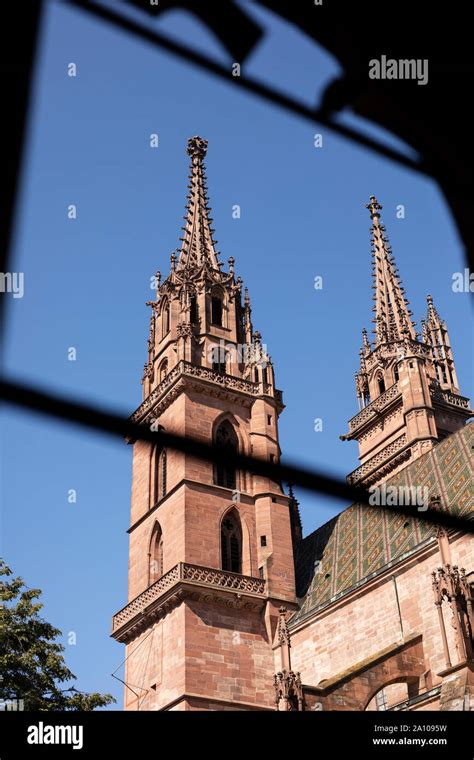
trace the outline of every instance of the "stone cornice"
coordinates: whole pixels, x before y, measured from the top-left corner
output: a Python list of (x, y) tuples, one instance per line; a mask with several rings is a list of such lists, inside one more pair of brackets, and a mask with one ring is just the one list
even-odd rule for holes
[(445, 678), (461, 670), (466, 669), (474, 673), (474, 662), (468, 659), (464, 659), (445, 669), (436, 674), (441, 678)]
[(250, 430), (249, 435), (250, 438), (254, 437), (258, 437), (265, 438), (273, 443), (274, 443), (280, 450), (278, 438), (274, 437), (268, 433), (263, 432), (263, 433), (256, 431), (251, 431)]
[(236, 705), (246, 711), (250, 710), (276, 712), (274, 706), (262, 706), (254, 703), (238, 700), (234, 698), (226, 700), (206, 693), (200, 693), (184, 692), (184, 693), (164, 705), (160, 707), (160, 711), (166, 711), (177, 705), (184, 700), (193, 700), (207, 702), (211, 702), (222, 705), (231, 706), (234, 710)]
[(405, 432), (397, 438), (370, 458), (370, 459), (363, 463), (347, 476), (347, 482), (352, 485), (362, 482), (367, 485), (370, 483), (370, 475), (377, 474), (377, 481), (381, 476), (385, 476), (391, 470), (410, 455), (410, 447), (407, 443), (407, 437)]
[[(167, 494), (154, 505), (143, 513), (126, 531), (130, 534), (134, 530), (152, 514), (162, 507), (169, 499), (173, 495), (184, 485), (201, 491), (209, 489), (216, 492), (216, 495), (227, 497), (230, 503), (233, 501), (232, 496), (233, 490), (211, 483), (205, 483), (188, 478), (182, 478), (169, 490)], [(268, 491), (259, 492), (254, 494), (239, 490), (239, 503), (253, 504), (258, 499), (265, 497), (275, 498), (277, 502), (287, 505), (289, 497), (284, 493)]]
[(234, 401), (238, 398), (241, 404), (251, 407), (255, 399), (264, 397), (273, 399), (278, 413), (283, 409), (282, 393), (268, 384), (257, 383), (227, 374), (216, 373), (210, 368), (198, 366), (181, 359), (140, 405), (130, 417), (131, 422), (142, 423), (160, 416), (164, 411), (187, 387), (199, 392), (205, 392), (225, 399)]
[(209, 603), (251, 611), (261, 610), (266, 602), (265, 589), (266, 583), (264, 579), (229, 572), (213, 568), (181, 562), (172, 568), (157, 581), (132, 600), (113, 617), (112, 637), (122, 643), (127, 643), (138, 636), (155, 622), (166, 615), (186, 599), (199, 600)]
[[(396, 405), (401, 402), (402, 395), (397, 382), (388, 388), (388, 389), (349, 420), (349, 434), (343, 437), (347, 440), (359, 437), (372, 423), (389, 411)], [(442, 405), (451, 409), (461, 410), (466, 413), (466, 417), (472, 416), (474, 413), (469, 406), (469, 399), (453, 392), (442, 390), (436, 386), (431, 385), (430, 388), (430, 396), (433, 403), (437, 405)], [(427, 408), (424, 404), (421, 408)]]

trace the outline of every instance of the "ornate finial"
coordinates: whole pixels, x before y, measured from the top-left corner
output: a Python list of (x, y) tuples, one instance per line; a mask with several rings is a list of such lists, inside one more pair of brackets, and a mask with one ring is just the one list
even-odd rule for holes
[(378, 202), (375, 196), (371, 195), (368, 203), (365, 207), (370, 210), (370, 215), (372, 219), (375, 217), (380, 217), (379, 211), (383, 208)]
[(206, 156), (207, 151), (208, 141), (198, 136), (195, 136), (188, 139), (187, 148), (187, 154), (194, 158), (202, 159)]
[(286, 644), (288, 648), (291, 646), (290, 636), (286, 618), (287, 609), (284, 605), (279, 608), (278, 636), (278, 641), (280, 645)]
[(229, 271), (232, 275), (234, 272), (234, 266), (235, 260), (233, 256), (232, 256), (228, 258), (229, 267)]
[(433, 302), (433, 296), (426, 296), (426, 300), (428, 304), (428, 312), (427, 316), (429, 322), (433, 322), (438, 323), (441, 325), (443, 321), (439, 315), (436, 307)]
[(365, 352), (370, 352), (370, 343), (368, 339), (366, 327), (362, 329), (363, 343), (363, 348)]
[(175, 271), (176, 258), (176, 254), (174, 252), (170, 254), (171, 270), (174, 271)]
[(250, 305), (250, 301), (248, 289), (249, 288), (245, 287), (244, 294), (244, 304), (245, 306), (249, 306)]
[(259, 331), (255, 331), (254, 336), (255, 341), (258, 345), (261, 341), (261, 334)]
[(293, 484), (292, 482), (288, 482), (287, 487), (288, 485), (288, 494), (290, 499), (294, 499)]
[(427, 295), (426, 300), (427, 300), (428, 310), (427, 308), (428, 314), (428, 319), (435, 319), (439, 319), (439, 316), (436, 309), (434, 305), (433, 298), (431, 295)]

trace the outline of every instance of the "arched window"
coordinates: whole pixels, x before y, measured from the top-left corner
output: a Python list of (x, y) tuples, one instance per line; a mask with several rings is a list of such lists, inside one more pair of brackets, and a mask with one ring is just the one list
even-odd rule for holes
[(168, 373), (168, 360), (164, 359), (160, 365), (158, 381), (161, 382), (163, 381)]
[(149, 576), (148, 581), (150, 585), (157, 581), (163, 574), (163, 537), (161, 528), (158, 522), (156, 522), (151, 537), (149, 553)]
[(159, 498), (163, 499), (167, 492), (167, 453), (166, 449), (163, 449), (160, 455), (159, 460), (158, 470), (159, 474)]
[[(149, 509), (153, 508), (166, 493), (166, 451), (157, 444), (152, 444), (150, 451), (149, 482)], [(164, 427), (160, 424), (156, 427), (157, 419), (153, 421), (154, 428), (158, 432), (163, 431)], [(165, 485), (165, 489), (163, 493), (163, 481)], [(164, 461), (162, 455), (165, 454)], [(163, 472), (164, 474), (164, 482), (163, 479)]]
[(385, 390), (385, 384), (384, 379), (382, 374), (379, 374), (377, 378), (377, 379), (379, 394), (382, 394)]
[(229, 572), (241, 573), (242, 567), (242, 563), (241, 559), (242, 553), (242, 533), (240, 521), (238, 514), (236, 510), (232, 510), (225, 515), (221, 525), (221, 561), (222, 569)]
[(218, 290), (213, 290), (211, 294), (211, 323), (216, 326), (223, 326), (223, 298), (222, 293)]
[(198, 323), (198, 308), (196, 295), (192, 295), (190, 299), (190, 321), (193, 325)]
[(158, 466), (157, 468), (158, 452), (157, 446), (156, 444), (152, 446), (150, 460), (150, 467), (149, 490), (149, 508), (154, 507), (158, 500)]
[[(237, 452), (238, 448), (238, 440), (233, 427), (226, 419), (217, 428), (215, 435), (215, 443), (220, 448), (232, 452)], [(218, 462), (215, 467), (215, 484), (227, 488), (236, 489), (236, 468), (230, 460), (225, 462)]]
[(398, 382), (399, 378), (399, 376), (398, 365), (395, 365), (394, 370), (394, 382)]
[(396, 705), (404, 702), (412, 696), (415, 696), (417, 692), (417, 685), (409, 683), (405, 681), (399, 681), (389, 684), (380, 689), (371, 699), (364, 710), (369, 711), (385, 711), (390, 709)]
[(168, 301), (165, 301), (162, 307), (162, 337), (165, 337), (168, 333), (170, 329), (170, 306)]

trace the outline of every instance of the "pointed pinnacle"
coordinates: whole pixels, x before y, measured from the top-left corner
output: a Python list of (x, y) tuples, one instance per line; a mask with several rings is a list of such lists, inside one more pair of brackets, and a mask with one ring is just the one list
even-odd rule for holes
[(207, 151), (208, 141), (198, 136), (193, 137), (188, 139), (187, 148), (187, 153), (193, 158), (197, 158), (201, 160), (206, 156)]

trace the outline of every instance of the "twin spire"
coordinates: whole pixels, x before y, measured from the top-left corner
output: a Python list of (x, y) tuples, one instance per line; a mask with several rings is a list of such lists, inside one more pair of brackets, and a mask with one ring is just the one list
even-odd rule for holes
[[(145, 366), (144, 378), (153, 379), (144, 389), (144, 393), (149, 392), (157, 378), (153, 374), (153, 368), (161, 354), (167, 347), (164, 337), (169, 335), (180, 342), (177, 355), (186, 361), (205, 366), (222, 363), (209, 358), (218, 349), (217, 339), (223, 340), (223, 328), (227, 345), (225, 362), (228, 375), (232, 367), (246, 379), (257, 383), (257, 377), (267, 385), (271, 385), (272, 372), (265, 369), (271, 362), (259, 333), (253, 329), (250, 298), (240, 276), (236, 276), (233, 257), (228, 258), (228, 269), (219, 261), (209, 204), (204, 161), (208, 144), (202, 137), (194, 136), (187, 141), (187, 153), (190, 158), (188, 193), (181, 245), (171, 255), (171, 267), (168, 276), (162, 281), (160, 272), (156, 272), (156, 300), (147, 302), (152, 308), (148, 346), (149, 352), (148, 362)], [(239, 361), (230, 361), (232, 343)]]
[[(371, 232), (373, 295), (375, 346), (371, 343), (364, 329), (361, 352), (361, 372), (365, 375), (365, 358), (375, 349), (383, 345), (402, 343), (406, 340), (418, 341), (418, 337), (406, 297), (383, 225), (380, 220), (381, 205), (373, 194), (366, 205), (372, 221)], [(190, 167), (185, 222), (178, 255), (172, 254), (172, 270), (186, 277), (188, 273), (196, 276), (201, 271), (214, 272), (218, 279), (224, 275), (220, 273), (222, 265), (218, 258), (212, 225), (211, 210), (207, 193), (207, 184), (204, 160), (207, 152), (208, 141), (201, 137), (195, 136), (188, 139), (187, 152), (190, 157)], [(428, 295), (428, 310), (427, 321), (422, 321), (422, 342), (430, 346), (434, 357), (453, 373), (452, 355), (445, 323), (441, 320), (433, 304), (432, 298)], [(247, 290), (245, 289), (243, 312), (243, 326), (246, 342), (252, 343), (253, 333), (250, 303)], [(230, 277), (233, 281), (234, 261), (230, 259)]]
[[(416, 332), (412, 316), (392, 253), (390, 244), (385, 233), (385, 228), (380, 221), (380, 211), (382, 207), (372, 194), (366, 207), (369, 211), (372, 222), (370, 230), (371, 234), (373, 293), (373, 306), (375, 330), (375, 349), (383, 344), (401, 342), (408, 338), (416, 341), (419, 337)], [(446, 325), (439, 315), (433, 303), (432, 295), (427, 295), (427, 319), (422, 321), (422, 342), (433, 347), (439, 359), (447, 355), (452, 359)], [(366, 356), (373, 350), (365, 329), (362, 334), (361, 356)]]
[(207, 151), (208, 141), (198, 136), (188, 139), (187, 152), (191, 159), (185, 220), (185, 224), (182, 228), (183, 232), (182, 242), (178, 256), (177, 269), (198, 268), (206, 264), (214, 269), (219, 269), (219, 263), (213, 235), (214, 231), (211, 226), (210, 208), (207, 193), (207, 184), (204, 161)]
[[(406, 337), (417, 341), (417, 335), (408, 301), (401, 283), (388, 239), (385, 234), (385, 228), (380, 221), (380, 211), (382, 207), (373, 194), (367, 205), (372, 222), (371, 230), (371, 246), (372, 250), (374, 303), (373, 310), (375, 317), (375, 347), (385, 343), (403, 341)], [(207, 193), (207, 183), (204, 161), (207, 151), (208, 142), (201, 137), (195, 136), (188, 139), (187, 152), (191, 159), (185, 220), (177, 261), (176, 270), (199, 269), (203, 266), (218, 271), (222, 265), (219, 261), (213, 234), (211, 210)], [(428, 295), (428, 324), (431, 330), (422, 322), (424, 342), (431, 343), (429, 339), (434, 331), (440, 324), (440, 319), (433, 305), (432, 298)], [(252, 331), (250, 315), (251, 311), (247, 290), (244, 302), (246, 332), (251, 335)], [(366, 355), (371, 351), (371, 344), (364, 329), (362, 354)], [(173, 265), (176, 258), (173, 254)]]
[(446, 323), (440, 317), (435, 307), (431, 295), (427, 296), (428, 307), (426, 320), (421, 320), (422, 332), (421, 336), (416, 332), (408, 302), (400, 280), (389, 242), (385, 234), (385, 228), (380, 221), (380, 211), (382, 207), (375, 196), (371, 196), (367, 207), (372, 221), (371, 232), (373, 290), (375, 334), (374, 344), (369, 340), (366, 329), (362, 330), (362, 346), (360, 350), (360, 368), (356, 376), (357, 397), (364, 402), (374, 393), (369, 393), (369, 381), (370, 369), (375, 367), (373, 355), (377, 354), (385, 368), (388, 359), (395, 360), (406, 353), (407, 344), (411, 344), (410, 350), (420, 353), (429, 358), (433, 366), (434, 376), (441, 385), (457, 392), (458, 388), (456, 375)]
[(407, 307), (409, 303), (405, 297), (405, 291), (401, 284), (388, 240), (385, 234), (385, 228), (380, 222), (380, 211), (382, 207), (374, 196), (370, 196), (370, 201), (366, 206), (369, 210), (372, 222), (371, 230), (372, 242), (373, 271), (372, 276), (374, 281), (372, 286), (374, 290), (375, 336), (376, 345), (387, 342), (400, 341), (407, 337), (416, 340), (416, 332), (411, 317), (413, 312)]

